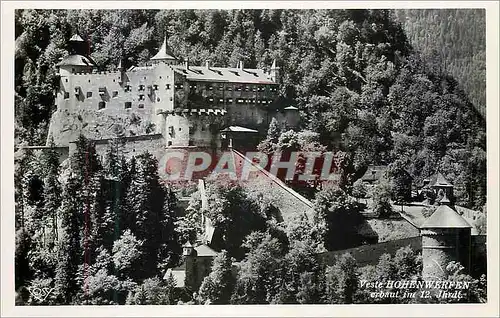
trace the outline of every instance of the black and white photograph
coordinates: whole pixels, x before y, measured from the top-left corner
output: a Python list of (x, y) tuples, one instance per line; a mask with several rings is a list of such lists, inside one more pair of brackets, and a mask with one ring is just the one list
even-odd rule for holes
[[(2, 108), (12, 108), (12, 136), (2, 135), (2, 153), (7, 143), (13, 170), (1, 172), (13, 187), (2, 186), (2, 196), (11, 195), (12, 207), (2, 206), (2, 216), (13, 221), (1, 226), (12, 233), (12, 254), (5, 253), (2, 235), (2, 264), (9, 261), (13, 308), (52, 308), (72, 306), (121, 308), (125, 305), (172, 305), (176, 308), (206, 308), (247, 305), (425, 305), (430, 314), (434, 305), (453, 304), (495, 305), (498, 314), (498, 284), (489, 277), (497, 271), (498, 257), (498, 224), (492, 224), (490, 213), (498, 217), (498, 206), (489, 201), (499, 190), (488, 187), (499, 157), (490, 162), (490, 124), (498, 127), (498, 100), (487, 98), (487, 72), (498, 72), (498, 64), (487, 64), (487, 11), (484, 6), (463, 8), (359, 7), (296, 8), (259, 6), (249, 8), (227, 7), (222, 0), (208, 8), (140, 8), (126, 8), (114, 1), (111, 8), (94, 8), (92, 4), (34, 8), (20, 4), (14, 9), (11, 36), (11, 64), (10, 86), (2, 86), (2, 95), (13, 95), (12, 105), (2, 102)], [(488, 88), (498, 94), (498, 82), (488, 82)], [(496, 46), (493, 56), (498, 58), (498, 32)]]

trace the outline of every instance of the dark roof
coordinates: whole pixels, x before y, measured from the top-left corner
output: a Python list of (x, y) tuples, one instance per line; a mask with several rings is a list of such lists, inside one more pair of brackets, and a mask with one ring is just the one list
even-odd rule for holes
[(89, 58), (82, 55), (74, 54), (75, 55), (70, 55), (65, 57), (62, 61), (56, 64), (56, 66), (95, 66), (95, 63)]
[(167, 40), (165, 36), (164, 41), (160, 48), (158, 52), (155, 56), (150, 59), (152, 60), (176, 60), (175, 56), (173, 54), (170, 50), (167, 45)]
[(432, 186), (435, 186), (440, 187), (438, 186), (445, 187), (453, 187), (453, 183), (452, 185), (440, 172), (438, 172), (430, 178), (430, 183), (428, 183)]
[(447, 205), (440, 205), (436, 210), (421, 226), (421, 228), (471, 228), (472, 226), (462, 217), (453, 209)]
[(176, 66), (172, 66), (177, 73), (186, 76), (187, 80), (194, 81), (221, 82), (238, 83), (261, 84), (277, 84), (272, 81), (267, 73), (262, 69), (232, 68), (213, 67), (199, 66), (187, 66), (178, 65)]
[(387, 170), (389, 168), (386, 166), (368, 166), (368, 167), (365, 173), (361, 178), (362, 181), (376, 181), (380, 179)]

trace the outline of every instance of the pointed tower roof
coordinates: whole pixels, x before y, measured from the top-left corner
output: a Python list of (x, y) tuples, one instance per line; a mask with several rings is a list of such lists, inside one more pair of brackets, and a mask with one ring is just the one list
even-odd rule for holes
[(81, 37), (80, 35), (76, 34), (74, 34), (70, 39), (69, 41), (72, 42), (84, 42), (84, 41)]
[(453, 187), (453, 183), (452, 185), (439, 171), (432, 179), (431, 177), (431, 185), (434, 186), (449, 187)]
[(440, 205), (436, 210), (424, 223), (420, 228), (472, 228), (472, 226), (462, 217), (453, 209), (447, 205)]
[(167, 43), (167, 39), (165, 35), (163, 43), (160, 48), (157, 54), (153, 57), (150, 59), (153, 60), (157, 61), (164, 60), (176, 60), (176, 59), (173, 54), (168, 47)]

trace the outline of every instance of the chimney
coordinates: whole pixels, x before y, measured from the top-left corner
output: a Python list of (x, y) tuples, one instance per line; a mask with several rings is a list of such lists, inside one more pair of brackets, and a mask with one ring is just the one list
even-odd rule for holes
[(239, 61), (238, 66), (239, 69), (243, 70), (244, 66), (244, 62), (243, 61)]
[(185, 64), (184, 62), (185, 66), (186, 71), (189, 70), (189, 59), (186, 59)]
[(209, 60), (206, 60), (206, 69), (209, 70), (210, 69), (210, 65)]

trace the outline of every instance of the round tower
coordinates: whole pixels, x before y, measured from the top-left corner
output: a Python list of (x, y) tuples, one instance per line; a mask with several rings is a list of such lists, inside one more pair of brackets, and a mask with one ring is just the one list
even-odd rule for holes
[(471, 225), (463, 218), (449, 205), (449, 201), (445, 198), (436, 210), (425, 222), (421, 227), (422, 250), (423, 270), (422, 275), (424, 279), (442, 279), (446, 277), (446, 266), (451, 261), (457, 261), (469, 271), (470, 265), (471, 233)]

